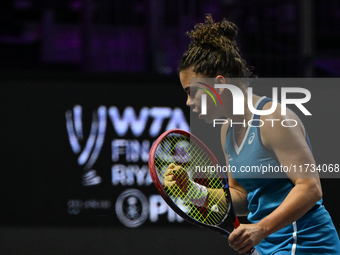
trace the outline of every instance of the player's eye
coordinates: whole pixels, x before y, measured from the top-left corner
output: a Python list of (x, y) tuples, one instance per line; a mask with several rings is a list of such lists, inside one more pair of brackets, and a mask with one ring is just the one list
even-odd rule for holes
[(188, 91), (188, 95), (193, 98), (194, 98), (198, 90), (197, 88), (192, 88)]

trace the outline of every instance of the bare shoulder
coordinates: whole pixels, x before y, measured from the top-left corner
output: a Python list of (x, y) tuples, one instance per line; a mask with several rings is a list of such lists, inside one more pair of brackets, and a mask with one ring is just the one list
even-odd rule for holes
[[(306, 134), (303, 124), (300, 119), (293, 111), (286, 107), (286, 115), (282, 115), (281, 108), (282, 104), (278, 103), (276, 108), (274, 112), (270, 114), (266, 115), (261, 115), (260, 119), (262, 120), (261, 127), (260, 127), (262, 142), (266, 147), (270, 148), (273, 142), (280, 143), (284, 143), (285, 140), (299, 137), (304, 139)], [(263, 110), (267, 110), (271, 109), (273, 105), (272, 100), (263, 106)]]

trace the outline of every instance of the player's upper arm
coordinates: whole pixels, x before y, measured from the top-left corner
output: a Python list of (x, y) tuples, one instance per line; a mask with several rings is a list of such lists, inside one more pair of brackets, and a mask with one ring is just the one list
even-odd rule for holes
[[(281, 115), (280, 109), (279, 105), (273, 114), (261, 116), (261, 120), (263, 120), (265, 124), (260, 128), (262, 141), (264, 146), (274, 151), (281, 165), (287, 169), (291, 169), (287, 174), (294, 184), (303, 183), (309, 183), (318, 186), (321, 192), (321, 187), (317, 171), (312, 172), (298, 171), (294, 172), (292, 169), (298, 168), (307, 164), (315, 164), (315, 161), (311, 151), (307, 143), (305, 130), (302, 123), (295, 113), (288, 109), (287, 110), (287, 115)], [(265, 110), (271, 108), (271, 101), (262, 108)], [(271, 122), (265, 121), (269, 119), (274, 119), (279, 121)], [(293, 127), (286, 127), (282, 125), (283, 119), (286, 126), (295, 126)]]

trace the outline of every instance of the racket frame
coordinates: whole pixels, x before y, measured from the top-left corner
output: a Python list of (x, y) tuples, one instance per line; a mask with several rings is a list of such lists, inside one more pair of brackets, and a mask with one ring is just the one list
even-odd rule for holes
[(181, 210), (172, 200), (167, 194), (163, 185), (160, 181), (157, 172), (155, 162), (155, 157), (157, 148), (164, 138), (171, 134), (179, 134), (187, 137), (190, 141), (194, 141), (196, 145), (199, 145), (205, 152), (209, 157), (212, 162), (216, 165), (220, 165), (217, 159), (205, 144), (199, 139), (194, 135), (186, 131), (179, 129), (173, 129), (165, 132), (161, 135), (158, 138), (154, 143), (150, 151), (149, 158), (149, 168), (151, 177), (157, 189), (162, 197), (171, 208), (178, 214), (187, 221), (195, 225), (203, 228), (207, 228), (216, 232), (226, 237), (230, 236), (230, 232), (220, 227), (225, 221), (229, 215), (233, 225), (236, 229), (240, 224), (233, 207), (228, 184), (227, 179), (220, 170), (219, 174), (223, 185), (224, 192), (228, 198), (228, 209), (223, 217), (220, 222), (214, 225), (209, 225), (194, 219)]

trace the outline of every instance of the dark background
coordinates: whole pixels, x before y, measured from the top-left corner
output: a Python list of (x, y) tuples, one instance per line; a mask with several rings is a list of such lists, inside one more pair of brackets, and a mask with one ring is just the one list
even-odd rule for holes
[[(183, 254), (199, 254), (221, 252), (233, 254), (224, 238), (212, 232), (184, 223), (169, 223), (164, 215), (159, 222), (153, 223), (148, 220), (140, 227), (132, 229), (126, 227), (118, 221), (114, 211), (84, 213), (79, 215), (70, 215), (67, 211), (67, 200), (72, 199), (111, 199), (113, 206), (117, 196), (127, 188), (136, 188), (148, 195), (158, 193), (152, 186), (114, 186), (110, 184), (110, 142), (115, 136), (112, 126), (108, 126), (108, 132), (101, 155), (95, 166), (104, 171), (105, 183), (96, 187), (83, 187), (80, 180), (82, 168), (76, 162), (77, 157), (72, 151), (68, 141), (65, 122), (65, 112), (78, 104), (83, 106), (84, 115), (91, 116), (92, 111), (101, 105), (118, 107), (121, 111), (128, 106), (133, 106), (137, 112), (144, 106), (181, 107), (189, 120), (185, 105), (185, 95), (178, 80), (177, 69), (178, 62), (188, 43), (185, 32), (193, 28), (194, 24), (204, 21), (204, 14), (211, 13), (216, 21), (225, 17), (239, 26), (238, 40), (243, 56), (259, 77), (317, 77), (330, 78), (339, 77), (340, 71), (340, 3), (334, 0), (320, 1), (313, 0), (283, 1), (185, 0), (133, 0), (129, 1), (89, 0), (58, 0), (50, 1), (26, 0), (0, 2), (0, 70), (1, 80), (0, 93), (3, 106), (1, 114), (1, 134), (2, 176), (0, 180), (1, 203), (0, 216), (0, 238), (1, 254), (138, 254), (142, 253)], [(311, 87), (312, 101), (308, 107), (313, 113), (313, 119), (303, 119), (310, 135), (315, 152), (316, 160), (322, 163), (336, 163), (338, 135), (334, 131), (339, 129), (339, 123), (332, 120), (330, 112), (323, 114), (323, 109), (331, 109), (335, 114), (339, 108), (337, 104), (338, 86), (334, 84), (326, 89)], [(331, 198), (338, 190), (338, 179), (323, 179), (324, 203), (331, 214), (337, 229), (340, 225), (337, 214), (338, 206)], [(91, 119), (83, 119), (88, 127)], [(126, 138), (134, 139), (130, 132)], [(106, 217), (97, 217), (102, 212)]]

